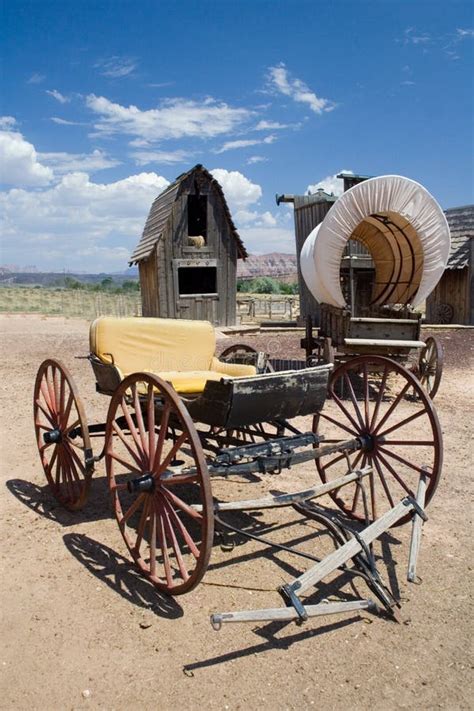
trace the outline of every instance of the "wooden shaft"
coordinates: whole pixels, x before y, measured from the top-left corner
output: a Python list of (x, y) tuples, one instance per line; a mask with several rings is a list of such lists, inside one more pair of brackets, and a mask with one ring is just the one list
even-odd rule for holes
[[(353, 538), (292, 582), (290, 586), (298, 595), (319, 582), (325, 577), (345, 563), (355, 555), (363, 550), (357, 539)], [(368, 545), (414, 508), (409, 499), (404, 499), (361, 532), (359, 537)]]
[[(421, 516), (415, 513), (412, 526), (412, 533), (410, 545), (407, 578), (408, 582), (415, 582), (416, 578), (416, 566), (420, 548), (423, 520)], [(427, 478), (425, 474), (421, 474), (420, 477), (417, 491), (416, 500), (421, 509), (424, 509), (425, 503), (425, 495), (427, 482)]]
[[(284, 621), (299, 620), (299, 615), (293, 607), (285, 608), (273, 608), (232, 612), (219, 613), (211, 615), (211, 624), (217, 631), (223, 623), (240, 622), (275, 621), (273, 620)], [(308, 617), (344, 613), (367, 609), (369, 610), (377, 608), (375, 604), (371, 599), (362, 599), (357, 601), (345, 602), (324, 602), (313, 605), (306, 605), (304, 609)]]
[[(216, 503), (214, 507), (214, 511), (239, 510), (251, 510), (273, 508), (292, 505), (292, 504), (313, 499), (335, 490), (366, 476), (372, 472), (372, 467), (368, 466), (362, 469), (353, 471), (339, 478), (327, 483), (308, 489), (296, 492), (274, 496), (269, 496), (258, 499)], [(199, 506), (195, 506), (196, 510), (199, 510)]]

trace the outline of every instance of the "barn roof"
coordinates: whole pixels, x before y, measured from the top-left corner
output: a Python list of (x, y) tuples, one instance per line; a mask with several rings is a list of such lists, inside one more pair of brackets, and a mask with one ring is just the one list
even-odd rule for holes
[(225, 214), (228, 221), (232, 237), (237, 241), (238, 258), (246, 258), (248, 254), (233, 222), (222, 188), (216, 179), (201, 165), (199, 164), (187, 172), (182, 174), (155, 199), (150, 210), (141, 239), (132, 254), (130, 260), (130, 265), (137, 263), (149, 257), (165, 229), (172, 212), (173, 205), (178, 196), (182, 184), (192, 173), (199, 172), (209, 180), (216, 189), (222, 200)]
[(470, 239), (474, 239), (474, 204), (445, 210), (445, 214), (450, 228), (451, 236), (451, 249), (446, 269), (461, 269), (469, 264), (470, 250)]

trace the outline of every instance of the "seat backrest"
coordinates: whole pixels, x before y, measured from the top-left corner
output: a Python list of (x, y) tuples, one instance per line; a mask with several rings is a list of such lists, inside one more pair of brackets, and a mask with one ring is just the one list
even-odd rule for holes
[(209, 370), (215, 350), (215, 329), (209, 322), (188, 320), (139, 317), (120, 318), (114, 317), (99, 317), (90, 326), (90, 350), (104, 363), (114, 363), (123, 374), (141, 371), (153, 372), (203, 370)]

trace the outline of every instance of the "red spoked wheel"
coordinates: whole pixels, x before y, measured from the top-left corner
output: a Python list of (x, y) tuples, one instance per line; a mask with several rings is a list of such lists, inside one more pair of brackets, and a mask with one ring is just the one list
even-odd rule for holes
[[(356, 357), (340, 365), (332, 374), (328, 388), (328, 398), (323, 410), (314, 417), (313, 429), (325, 437), (322, 445), (359, 437), (362, 449), (349, 455), (343, 453), (327, 455), (315, 461), (322, 482), (328, 482), (343, 475), (350, 469), (372, 466), (372, 472), (364, 482), (364, 488), (351, 484), (330, 495), (341, 510), (350, 517), (361, 521), (365, 519), (364, 490), (369, 520), (375, 520), (406, 496), (415, 496), (420, 475), (424, 473), (427, 477), (426, 504), (430, 501), (436, 489), (441, 473), (443, 454), (441, 429), (433, 404), (417, 378), (401, 365), (385, 357), (368, 355)], [(407, 397), (407, 393), (414, 393), (417, 399)], [(410, 519), (408, 514), (400, 523)]]
[(442, 375), (444, 358), (443, 348), (440, 342), (435, 337), (428, 337), (420, 353), (418, 367), (418, 376), (421, 383), (431, 399), (433, 399), (438, 390)]
[(112, 398), (107, 417), (105, 451), (108, 481), (114, 511), (121, 533), (133, 559), (144, 576), (163, 592), (176, 595), (188, 592), (200, 582), (208, 566), (213, 540), (213, 506), (209, 474), (200, 441), (189, 413), (173, 388), (155, 375), (136, 373), (125, 378)]
[(34, 390), (34, 423), (37, 443), (43, 467), (51, 492), (62, 505), (71, 510), (78, 510), (86, 503), (94, 467), (88, 427), (83, 404), (74, 381), (66, 367), (59, 360), (47, 359), (41, 365), (37, 374)]

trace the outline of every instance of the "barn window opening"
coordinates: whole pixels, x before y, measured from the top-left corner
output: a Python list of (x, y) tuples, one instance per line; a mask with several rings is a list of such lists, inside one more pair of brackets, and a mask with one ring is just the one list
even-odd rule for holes
[(214, 266), (207, 266), (205, 267), (178, 267), (178, 283), (179, 295), (217, 294), (217, 268)]
[(188, 196), (188, 236), (202, 236), (206, 241), (207, 237), (207, 195), (201, 195), (193, 194)]

